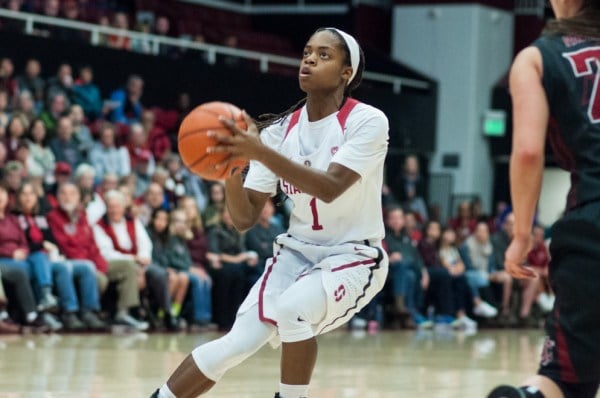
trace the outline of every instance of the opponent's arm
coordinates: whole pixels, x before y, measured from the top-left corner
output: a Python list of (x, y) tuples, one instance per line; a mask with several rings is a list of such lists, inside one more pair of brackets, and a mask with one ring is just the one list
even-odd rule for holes
[(534, 271), (521, 265), (531, 247), (531, 230), (536, 206), (540, 195), (544, 165), (544, 153), (549, 114), (549, 108), (545, 92), (542, 83), (542, 59), (540, 51), (534, 47), (529, 47), (521, 52), (514, 61), (510, 76), (510, 89), (513, 106), (513, 143), (510, 164), (510, 184), (513, 209), (515, 215), (514, 238), (505, 255), (505, 267), (510, 274), (519, 278), (536, 277)]

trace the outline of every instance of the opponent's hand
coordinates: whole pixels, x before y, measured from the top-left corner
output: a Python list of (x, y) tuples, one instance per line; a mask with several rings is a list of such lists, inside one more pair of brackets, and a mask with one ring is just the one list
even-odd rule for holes
[(509, 246), (505, 254), (505, 269), (513, 277), (521, 279), (532, 279), (537, 277), (537, 273), (530, 267), (524, 265), (527, 255), (531, 249), (532, 245), (532, 241), (531, 236), (524, 236), (522, 237), (514, 237)]

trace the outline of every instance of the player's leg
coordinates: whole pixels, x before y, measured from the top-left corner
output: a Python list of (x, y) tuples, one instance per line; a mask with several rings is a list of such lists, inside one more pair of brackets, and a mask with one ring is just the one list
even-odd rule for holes
[(230, 332), (218, 339), (197, 347), (184, 360), (157, 393), (152, 397), (163, 398), (191, 398), (203, 394), (212, 388), (230, 368), (234, 367), (253, 354), (266, 343), (275, 336), (276, 330), (274, 326), (259, 321), (258, 309), (256, 305), (246, 312), (238, 316)]
[(321, 270), (317, 270), (300, 279), (283, 293), (277, 305), (277, 314), (278, 326), (282, 344), (280, 396), (284, 398), (299, 398), (308, 396), (308, 388), (317, 357), (317, 344), (312, 325), (317, 325), (324, 319), (327, 309), (327, 296), (322, 284)]
[[(567, 214), (553, 229), (553, 240), (551, 246), (550, 280), (557, 297), (553, 309), (546, 323), (546, 336), (538, 376), (528, 379), (522, 388), (505, 387), (520, 392), (526, 392), (529, 386), (540, 389), (533, 394), (519, 396), (526, 397), (565, 398), (592, 398), (596, 396), (600, 379), (600, 342), (598, 338), (600, 331), (600, 308), (596, 304), (600, 298), (597, 286), (600, 279), (600, 248), (596, 239), (600, 234), (600, 225), (596, 224), (600, 216), (600, 204), (592, 204)], [(495, 391), (488, 397), (495, 398), (517, 396)]]

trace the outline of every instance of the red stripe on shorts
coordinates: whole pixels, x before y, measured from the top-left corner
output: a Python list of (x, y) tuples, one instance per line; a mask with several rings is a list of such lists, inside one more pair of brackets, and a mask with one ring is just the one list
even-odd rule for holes
[(273, 260), (271, 264), (268, 268), (262, 281), (261, 286), (259, 292), (258, 306), (259, 312), (259, 320), (263, 322), (269, 323), (277, 327), (277, 322), (271, 318), (267, 318), (264, 314), (263, 303), (263, 299), (264, 291), (266, 287), (267, 281), (277, 260), (277, 255), (279, 255), (279, 251), (273, 258)]
[(368, 259), (370, 260), (364, 260), (342, 265), (331, 269), (331, 272), (335, 272), (340, 271), (345, 269), (363, 265), (367, 265), (374, 264), (376, 260), (372, 259)]
[(555, 312), (556, 341), (557, 347), (558, 361), (560, 368), (560, 376), (561, 380), (570, 383), (578, 383), (579, 379), (576, 373), (568, 350), (567, 339), (560, 325), (560, 315), (558, 309)]

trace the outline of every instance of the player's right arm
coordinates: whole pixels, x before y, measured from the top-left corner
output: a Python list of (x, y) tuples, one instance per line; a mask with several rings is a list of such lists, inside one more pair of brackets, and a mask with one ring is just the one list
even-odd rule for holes
[(225, 183), (225, 191), (226, 205), (235, 226), (241, 232), (248, 230), (256, 223), (261, 212), (266, 202), (269, 198), (270, 194), (257, 191), (248, 188), (244, 188), (242, 177), (238, 174), (227, 179)]

